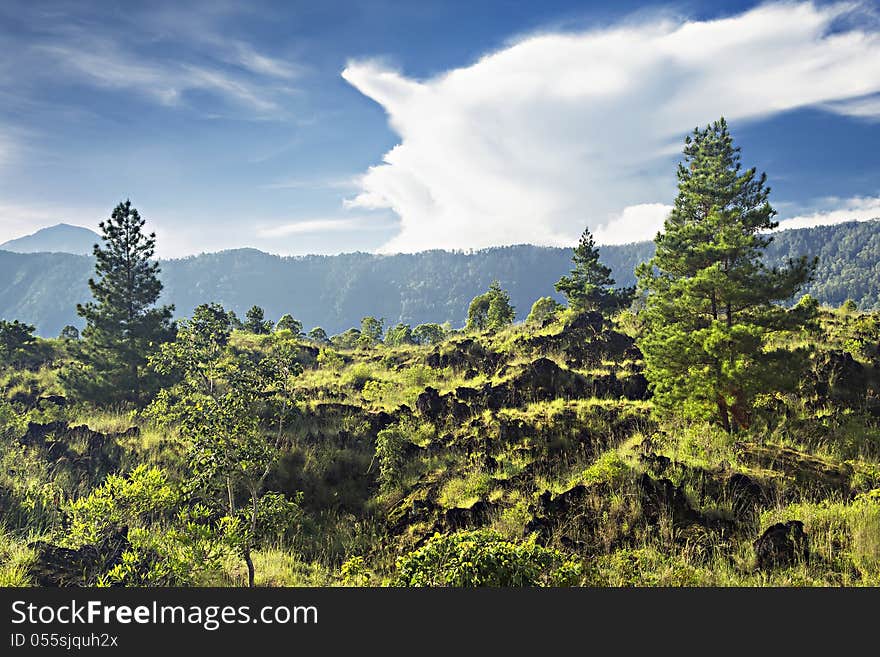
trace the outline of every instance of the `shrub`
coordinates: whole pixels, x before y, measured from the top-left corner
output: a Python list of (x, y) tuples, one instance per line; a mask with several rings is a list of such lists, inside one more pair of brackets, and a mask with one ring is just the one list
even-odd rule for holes
[(317, 362), (320, 367), (331, 370), (340, 370), (344, 363), (343, 358), (334, 350), (327, 348), (321, 348), (317, 357)]
[(140, 465), (127, 476), (109, 475), (104, 484), (87, 496), (74, 501), (70, 506), (71, 520), (69, 539), (74, 543), (84, 543), (95, 542), (114, 527), (125, 525), (132, 527), (170, 515), (178, 501), (178, 494), (169, 483), (166, 474), (158, 468)]
[(539, 546), (532, 540), (519, 543), (507, 541), (498, 533), (490, 530), (476, 530), (447, 535), (435, 534), (423, 547), (400, 558), (397, 565), (398, 572), (394, 585), (407, 587), (438, 586), (472, 587), (487, 586), (565, 586), (578, 584), (581, 573), (581, 564), (575, 559), (564, 555), (557, 550)]
[(410, 442), (404, 427), (397, 423), (380, 431), (377, 434), (375, 455), (379, 465), (379, 483), (383, 490), (388, 490), (399, 484), (402, 472), (406, 462), (406, 446)]
[(367, 363), (356, 363), (349, 368), (345, 375), (343, 382), (345, 385), (349, 385), (356, 390), (362, 390), (367, 382), (375, 379), (373, 369)]

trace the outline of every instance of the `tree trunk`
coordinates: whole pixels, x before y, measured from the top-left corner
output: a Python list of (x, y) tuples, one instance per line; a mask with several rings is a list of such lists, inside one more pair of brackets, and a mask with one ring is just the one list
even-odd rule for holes
[(248, 567), (249, 587), (254, 587), (254, 566), (251, 557), (251, 545), (255, 543), (257, 524), (258, 509), (257, 488), (251, 489), (251, 523), (250, 532), (248, 538), (248, 543), (245, 548), (244, 557)]
[(717, 397), (717, 404), (719, 416), (719, 419), (724, 430), (729, 434), (731, 433), (731, 427), (728, 409), (728, 405), (724, 397), (720, 393)]
[(733, 405), (731, 408), (731, 413), (736, 428), (748, 429), (750, 425), (749, 414), (750, 416), (748, 405), (744, 397), (743, 391), (738, 389), (734, 392), (735, 400)]
[(251, 557), (250, 548), (246, 547), (243, 554), (247, 566), (248, 572), (248, 587), (253, 588), (255, 579), (255, 571), (253, 562)]

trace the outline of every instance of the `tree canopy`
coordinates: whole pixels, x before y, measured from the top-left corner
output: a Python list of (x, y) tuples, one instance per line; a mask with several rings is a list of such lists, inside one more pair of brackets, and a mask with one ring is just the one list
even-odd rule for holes
[(774, 237), (766, 232), (776, 227), (765, 174), (758, 175), (755, 168), (742, 171), (739, 148), (735, 147), (724, 118), (702, 129), (697, 129), (685, 139), (684, 160), (678, 167), (678, 192), (673, 209), (656, 239), (656, 255), (638, 268), (639, 284), (646, 297), (644, 334), (638, 339), (658, 407), (714, 416), (728, 432), (750, 424), (751, 401), (759, 389), (766, 389), (774, 353), (766, 349), (771, 330), (784, 330), (793, 318), (774, 302), (790, 299), (811, 274), (816, 263), (803, 257), (782, 268), (767, 268), (760, 255)]
[(613, 290), (615, 282), (611, 275), (611, 268), (601, 263), (599, 250), (589, 229), (585, 228), (572, 256), (574, 266), (569, 275), (562, 276), (554, 286), (556, 290), (566, 296), (570, 308), (578, 312), (593, 311), (609, 313), (630, 302), (633, 290), (629, 288)]
[(102, 234), (102, 243), (94, 246), (96, 276), (88, 281), (94, 300), (77, 306), (77, 313), (87, 321), (82, 334), (82, 354), (85, 367), (68, 371), (66, 379), (69, 385), (86, 398), (140, 404), (156, 381), (146, 369), (147, 359), (161, 343), (174, 335), (170, 320), (174, 306), (155, 307), (163, 287), (158, 275), (160, 270), (159, 264), (152, 259), (155, 251), (155, 233), (145, 234), (142, 230), (146, 222), (127, 199), (116, 206), (109, 219), (99, 224)]

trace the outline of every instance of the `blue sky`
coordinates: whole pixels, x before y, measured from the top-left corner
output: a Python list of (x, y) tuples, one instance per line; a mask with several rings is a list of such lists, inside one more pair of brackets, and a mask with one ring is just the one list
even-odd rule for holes
[(286, 254), (469, 248), (512, 243), (571, 244), (587, 224), (603, 243), (651, 239), (675, 194), (674, 166), (684, 133), (725, 113), (747, 164), (766, 170), (784, 227), (880, 216), (880, 10), (876, 1), (858, 4), (711, 2), (383, 2), (37, 3), (12, 1), (0, 8), (0, 242), (60, 221), (94, 227), (118, 201), (129, 197), (159, 234), (159, 255), (173, 256), (245, 246)]

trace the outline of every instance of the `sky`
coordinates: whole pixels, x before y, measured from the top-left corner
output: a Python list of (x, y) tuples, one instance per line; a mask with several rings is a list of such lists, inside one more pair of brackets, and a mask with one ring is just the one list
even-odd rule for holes
[(880, 4), (876, 2), (694, 2), (441, 1), (123, 2), (5, 2), (0, 8), (0, 243), (62, 221), (95, 229), (119, 201), (129, 198), (158, 236), (158, 255), (173, 257), (247, 246), (285, 255), (362, 251), (389, 253), (527, 243), (569, 246), (587, 226), (601, 244), (652, 240), (676, 196), (676, 167), (685, 134), (724, 115), (742, 152), (743, 165), (766, 171), (781, 228), (880, 218)]

